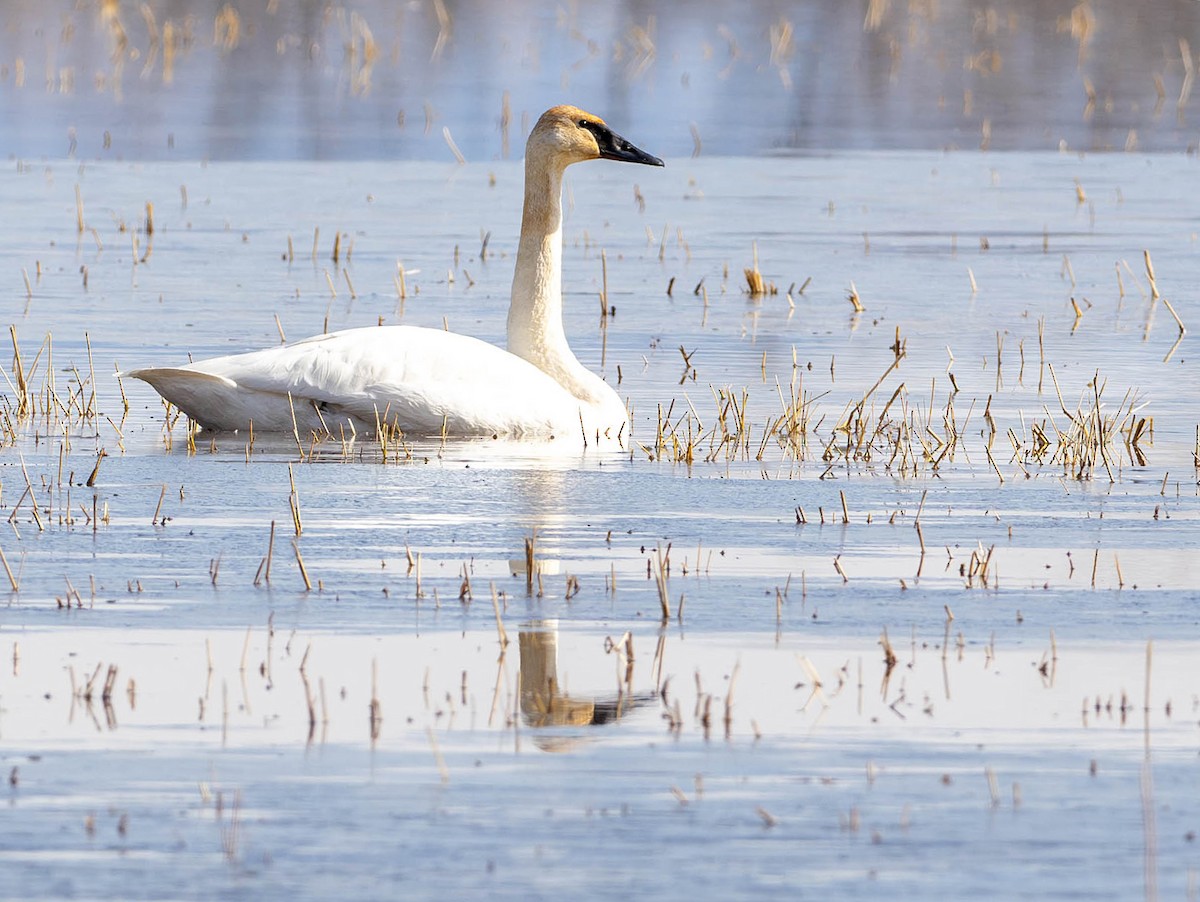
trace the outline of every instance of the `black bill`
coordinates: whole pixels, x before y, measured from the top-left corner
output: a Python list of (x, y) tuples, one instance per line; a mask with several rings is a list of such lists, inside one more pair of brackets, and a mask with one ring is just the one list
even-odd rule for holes
[(589, 122), (585, 125), (594, 135), (598, 145), (601, 158), (655, 166), (665, 166), (662, 160), (644, 151), (603, 125)]

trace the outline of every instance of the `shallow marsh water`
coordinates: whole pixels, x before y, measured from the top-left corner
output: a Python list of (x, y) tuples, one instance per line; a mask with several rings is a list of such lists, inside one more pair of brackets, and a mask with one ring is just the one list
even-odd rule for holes
[[(1177, 298), (1198, 272), (1192, 224), (1162, 214), (1195, 161), (1172, 157), (908, 153), (755, 160), (672, 160), (661, 174), (599, 166), (570, 175), (565, 268), (569, 334), (584, 360), (619, 381), (636, 415), (629, 453), (565, 458), (544, 446), (417, 439), (386, 457), (371, 439), (298, 448), (292, 438), (198, 435), (191, 453), (182, 422), (166, 438), (162, 408), (149, 389), (108, 375), (117, 368), (258, 347), (289, 336), (377, 321), (439, 324), (501, 342), (520, 180), (519, 166), (40, 164), (7, 171), (1, 191), (30, 215), (11, 239), (4, 268), (41, 273), (16, 323), (26, 374), (48, 330), (59, 398), (96, 387), (99, 415), (61, 430), (62, 414), (32, 419), (0, 460), (10, 535), (0, 543), (19, 583), (0, 621), (7, 656), (0, 719), (9, 784), (4, 866), (18, 897), (139, 895), (188, 897), (274, 893), (429, 896), (464, 891), (556, 897), (583, 882), (598, 896), (689, 888), (733, 896), (797, 890), (870, 898), (880, 891), (1006, 897), (1031, 877), (1045, 894), (1127, 899), (1154, 877), (1175, 895), (1194, 885), (1197, 772), (1195, 415), (1200, 399), (1189, 335), (1164, 363), (1179, 330), (1149, 297), (1140, 251), (1150, 249), (1163, 296)], [(987, 459), (986, 397), (1000, 436), (1068, 426), (1038, 352), (1038, 321), (1068, 409), (1086, 408), (1099, 370), (1107, 416), (1134, 390), (1138, 415), (1154, 417), (1143, 466), (1121, 437), (1083, 479), (994, 441), (995, 469)], [(852, 459), (826, 449), (835, 425), (893, 363), (897, 327), (907, 352), (880, 387), (876, 411), (899, 387), (913, 422), (940, 423), (955, 378), (959, 445), (939, 463)], [(716, 435), (699, 441), (690, 467), (656, 441), (660, 408), (695, 409), (694, 435), (716, 429), (713, 387), (746, 390), (751, 436), (732, 454)], [(794, 376), (812, 401), (806, 446), (760, 445)], [(541, 630), (559, 688), (549, 726), (518, 680)], [(660, 629), (656, 550), (669, 548), (672, 621)], [(756, 243), (760, 269), (781, 293), (753, 299), (741, 287)], [(299, 501), (307, 592), (292, 547), (291, 480)], [(527, 597), (523, 541), (535, 533), (540, 579)], [(631, 709), (603, 725), (582, 726), (624, 692)], [(598, 324), (602, 249), (613, 316)], [(499, 662), (492, 586), (511, 642)], [(329, 258), (335, 229), (354, 247), (337, 269)], [(886, 627), (899, 660), (888, 680), (879, 637)], [(254, 582), (276, 525), (271, 581)], [(41, 531), (25, 498), (23, 466), (36, 490)], [(75, 184), (93, 233), (75, 231)], [(629, 630), (634, 669), (610, 649)], [(146, 199), (155, 202), (153, 247), (141, 224)], [(403, 306), (392, 281), (399, 258), (407, 272)], [(108, 707), (99, 698), (110, 664), (117, 668)], [(866, 309), (855, 316), (845, 298), (852, 281)], [(1147, 711), (1145, 643), (1154, 640)], [(82, 484), (105, 447), (94, 491)], [(381, 717), (371, 739), (372, 679)], [(1069, 298), (1088, 299), (1078, 327)]]
[[(0, 281), (22, 361), (5, 352), (0, 547), (17, 585), (0, 608), (0, 898), (173, 898), (769, 896), (835, 898), (1197, 898), (1200, 879), (1200, 598), (1195, 285), (1200, 283), (1194, 155), (1057, 153), (1046, 148), (1136, 146), (1183, 152), (1191, 143), (1176, 38), (1192, 29), (1195, 5), (1164, 4), (1132, 30), (1117, 5), (979, 16), (868, 4), (884, 18), (864, 33), (864, 8), (828, 18), (789, 4), (756, 7), (721, 32), (720, 10), (700, 5), (657, 33), (646, 9), (517, 10), (512, 20), (458, 7), (440, 65), (423, 47), (439, 34), (432, 5), (387, 14), (367, 4), (361, 18), (243, 11), (241, 48), (185, 44), (171, 83), (149, 53), (146, 13), (122, 19), (139, 66), (110, 56), (111, 20), (71, 9), (17, 9), (0, 39), (1, 148), (14, 159), (0, 176)], [(597, 163), (568, 173), (564, 268), (568, 334), (580, 357), (628, 397), (635, 426), (626, 453), (564, 455), (544, 445), (409, 438), (403, 445), (255, 436), (187, 436), (146, 386), (113, 376), (115, 370), (252, 349), (331, 329), (395, 322), (447, 327), (502, 344), (523, 173), (498, 147), (498, 94), (480, 89), (481, 71), (512, 60), (512, 29), (545, 51), (513, 72), (513, 147), (521, 112), (564, 90), (669, 164), (662, 171)], [(369, 21), (386, 52), (361, 93), (362, 66), (326, 51)], [(259, 80), (295, 83), (302, 105), (233, 102)], [(926, 52), (955, 43), (993, 56), (989, 76)], [(777, 293), (750, 298), (743, 273), (754, 257)], [(47, 76), (46, 96), (16, 85), (15, 59)], [(473, 163), (455, 166), (439, 132), (444, 121)], [(978, 145), (985, 120), (1001, 153), (920, 149)], [(1094, 11), (1101, 27), (1079, 45), (1073, 17)], [(671, 619), (660, 624), (659, 550)], [(526, 584), (526, 540), (533, 537), (537, 578)], [(1107, 444), (1071, 441), (1104, 425)], [(1155, 75), (1172, 102), (1155, 111)], [(32, 387), (21, 415), (18, 368)], [(1182, 340), (1164, 298), (1192, 330)], [(695, 120), (705, 152), (689, 159)], [(148, 4), (158, 27), (177, 14)], [(784, 69), (804, 90), (780, 93)], [(1101, 101), (1081, 117), (1088, 84)], [(1151, 298), (1146, 251), (1162, 298)], [(633, 53), (648, 34), (658, 54)]]
[[(590, 896), (621, 898), (632, 892), (702, 892), (737, 898), (796, 891), (874, 898), (881, 886), (918, 895), (937, 885), (949, 893), (1004, 898), (1015, 884), (1002, 856), (1019, 853), (1039, 868), (1039, 893), (1117, 899), (1138, 895), (1143, 875), (1143, 818), (1156, 824), (1164, 891), (1181, 892), (1195, 818), (1194, 701), (1170, 718), (1156, 709), (1144, 734), (1140, 713), (1080, 710), (1079, 699), (1114, 694), (1142, 669), (1142, 651), (1125, 645), (1062, 645), (1056, 671), (1043, 678), (1028, 651), (1010, 648), (985, 665), (977, 648), (961, 654), (903, 643), (901, 669), (881, 694), (882, 662), (870, 643), (667, 631), (660, 654), (670, 699), (679, 698), (687, 724), (677, 737), (665, 730), (657, 700), (603, 726), (533, 726), (525, 690), (551, 655), (576, 714), (614, 699), (622, 686), (654, 695), (656, 629), (635, 627), (635, 673), (629, 685), (594, 624), (522, 623), (520, 645), (497, 662), (495, 633), (433, 630), (416, 636), (276, 631), (273, 655), (265, 631), (208, 630), (204, 641), (181, 645), (178, 630), (51, 630), (23, 637), (22, 683), (61, 684), (69, 658), (125, 660), (138, 680), (136, 706), (120, 691), (110, 708), (18, 691), (6, 696), (8, 747), (22, 763), (9, 814), (24, 824), (6, 843), (5, 868), (22, 895), (131, 896), (130, 887), (169, 868), (156, 895), (202, 899), (243, 893), (432, 897), (446, 892), (554, 898), (586, 886)], [(736, 664), (732, 727), (726, 738), (722, 705), (713, 708), (711, 740), (693, 723), (691, 682), (698, 672), (706, 690), (725, 694)], [(1185, 687), (1194, 677), (1195, 644), (1162, 643), (1155, 650), (1155, 684)], [(367, 658), (377, 659), (383, 722), (374, 749), (363, 741), (364, 716), (372, 691)], [(304, 683), (296, 666), (302, 655), (320, 713), (310, 742)], [(232, 864), (222, 859), (223, 842), (237, 853)]]

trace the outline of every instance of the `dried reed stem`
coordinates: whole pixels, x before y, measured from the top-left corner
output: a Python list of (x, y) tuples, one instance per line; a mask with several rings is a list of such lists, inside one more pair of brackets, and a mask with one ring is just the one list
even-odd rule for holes
[(491, 597), (496, 621), (498, 636), (503, 655), (503, 649), (507, 647), (509, 640), (503, 622), (499, 604), (497, 591), (494, 582), (491, 585)]
[(669, 621), (671, 615), (670, 602), (666, 581), (666, 561), (661, 547), (656, 547), (657, 570), (655, 580), (659, 598), (663, 623)]
[(294, 539), (292, 545), (300, 574), (304, 583), (305, 591), (311, 591), (312, 585), (303, 560), (299, 545)]

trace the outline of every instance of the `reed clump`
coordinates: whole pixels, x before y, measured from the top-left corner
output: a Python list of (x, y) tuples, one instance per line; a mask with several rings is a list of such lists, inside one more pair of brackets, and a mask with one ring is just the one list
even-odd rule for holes
[(8, 327), (13, 356), (8, 368), (0, 367), (0, 412), (0, 447), (14, 445), (22, 434), (29, 434), (36, 439), (53, 436), (98, 437), (100, 425), (95, 378), (89, 337), (84, 335), (88, 368), (83, 372), (75, 363), (65, 367), (55, 363), (53, 336), (48, 332), (32, 356), (28, 348), (22, 349), (15, 324)]
[[(968, 400), (952, 371), (918, 392), (897, 376), (907, 355), (906, 341), (898, 335), (891, 347), (894, 359), (866, 392), (845, 402), (836, 417), (821, 408), (831, 392), (813, 392), (806, 385), (802, 366), (793, 366), (793, 379), (785, 386), (777, 380), (767, 404), (747, 387), (710, 387), (712, 406), (703, 413), (688, 395), (657, 406), (652, 443), (634, 442), (648, 459), (684, 465), (743, 462), (796, 464), (815, 462), (830, 467), (875, 467), (895, 476), (914, 477), (932, 474), (963, 459), (973, 466), (977, 454), (1003, 482), (998, 441), (1008, 440), (1012, 452), (1007, 462), (1027, 478), (1046, 466), (1071, 479), (1088, 480), (1100, 472), (1114, 480), (1121, 464), (1145, 466), (1154, 431), (1154, 419), (1143, 412), (1146, 403), (1134, 388), (1111, 410), (1105, 401), (1106, 381), (1098, 371), (1083, 388), (1073, 409), (1064, 402), (1052, 364), (1044, 364), (1058, 402), (1053, 409), (1038, 397), (1039, 414), (1032, 416), (1023, 408), (999, 410), (996, 393)], [(1001, 424), (1001, 413), (1014, 422)], [(1200, 462), (1200, 445), (1193, 456)]]
[(759, 268), (757, 242), (753, 246), (753, 264), (743, 270), (747, 286), (747, 291), (751, 298), (760, 298), (765, 296), (778, 294), (778, 286), (764, 278)]

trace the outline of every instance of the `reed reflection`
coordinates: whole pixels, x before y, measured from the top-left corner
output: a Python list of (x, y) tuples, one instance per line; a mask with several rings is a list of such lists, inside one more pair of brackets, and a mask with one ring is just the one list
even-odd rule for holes
[(564, 94), (586, 108), (603, 109), (666, 155), (741, 155), (792, 150), (945, 148), (1182, 150), (1193, 145), (1195, 43), (1200, 5), (1186, 0), (1142, 4), (1100, 0), (1065, 5), (1006, 0), (986, 6), (870, 0), (844, 4), (714, 2), (685, 4), (632, 0), (611, 4), (478, 3), (396, 4), (365, 0), (350, 9), (320, 0), (257, 4), (204, 0), (150, 0), (140, 3), (9, 0), (0, 32), (0, 151), (17, 156), (62, 155), (123, 159), (449, 159), (444, 127), (470, 161), (509, 156), (549, 97)]

